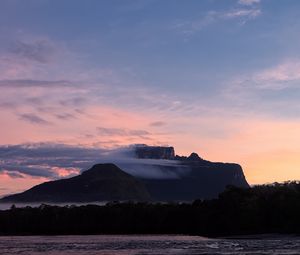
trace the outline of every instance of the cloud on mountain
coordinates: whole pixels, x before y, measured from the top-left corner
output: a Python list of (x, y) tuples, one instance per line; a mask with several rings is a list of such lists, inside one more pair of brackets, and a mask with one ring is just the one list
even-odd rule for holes
[(44, 177), (50, 179), (55, 179), (63, 177), (69, 177), (77, 174), (81, 171), (86, 170), (96, 163), (115, 163), (125, 171), (135, 176), (146, 178), (177, 178), (189, 170), (185, 167), (179, 166), (177, 161), (171, 160), (139, 159), (135, 156), (135, 145), (110, 149), (75, 146), (71, 146), (63, 144), (45, 143), (37, 143), (33, 144), (25, 144), (0, 146), (0, 172), (8, 175), (13, 178), (23, 178), (27, 176), (36, 177)]
[(80, 169), (84, 169), (90, 166), (97, 161), (98, 158), (108, 153), (108, 150), (101, 149), (70, 146), (60, 144), (44, 143), (39, 144), (32, 144), (12, 145), (0, 146), (0, 171), (4, 172), (12, 177), (20, 177), (15, 175), (17, 174), (35, 176), (39, 177), (58, 178), (60, 174), (54, 169), (63, 169), (67, 171), (69, 169), (71, 173), (74, 168)]

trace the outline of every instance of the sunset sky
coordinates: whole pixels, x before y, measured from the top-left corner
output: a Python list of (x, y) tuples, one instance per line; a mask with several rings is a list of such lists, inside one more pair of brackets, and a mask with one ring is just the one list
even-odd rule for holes
[[(213, 161), (236, 162), (242, 165), (248, 182), (254, 184), (300, 179), (300, 1), (296, 0), (162, 0), (91, 0), (87, 1), (67, 0), (0, 0), (0, 11), (0, 195), (23, 190), (43, 181), (78, 173), (81, 158), (94, 158), (110, 149), (137, 143), (174, 146), (177, 154), (187, 155), (194, 151), (204, 158)], [(56, 164), (56, 157), (64, 158), (64, 164)]]

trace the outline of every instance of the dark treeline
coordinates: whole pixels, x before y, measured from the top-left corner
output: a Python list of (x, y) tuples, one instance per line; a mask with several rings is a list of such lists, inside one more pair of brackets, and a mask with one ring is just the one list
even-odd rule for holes
[(184, 234), (208, 236), (216, 236), (250, 234), (271, 233), (300, 233), (300, 185), (297, 181), (288, 183), (256, 186), (252, 188), (245, 189), (233, 187), (228, 187), (225, 192), (221, 193), (218, 199), (202, 201), (197, 200), (190, 204), (182, 203), (155, 204), (147, 203), (110, 203), (104, 206), (93, 205), (79, 206), (56, 206), (42, 205), (37, 208), (28, 207), (18, 208), (13, 207), (8, 210), (0, 211), (0, 235), (24, 235), (29, 234), (33, 235), (76, 234)]

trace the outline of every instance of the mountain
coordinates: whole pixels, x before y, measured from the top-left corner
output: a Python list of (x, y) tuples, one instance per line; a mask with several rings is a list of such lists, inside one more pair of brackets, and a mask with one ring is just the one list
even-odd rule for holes
[(153, 146), (150, 146), (143, 144), (139, 145), (136, 145), (135, 149), (135, 153), (138, 159), (166, 159), (171, 160), (175, 159), (175, 152), (174, 147)]
[(90, 169), (77, 176), (68, 179), (64, 179), (46, 182), (36, 186), (22, 193), (12, 195), (4, 197), (0, 202), (88, 202), (99, 201), (130, 200), (147, 201), (151, 199), (145, 187), (139, 180), (123, 171), (114, 164), (97, 164)]
[[(218, 163), (207, 161), (202, 159), (196, 154), (179, 160), (181, 161), (179, 167), (188, 169), (186, 174), (182, 174), (177, 178), (151, 179), (140, 179), (145, 185), (151, 196), (154, 200), (163, 201), (192, 201), (196, 199), (203, 199), (216, 198), (219, 194), (225, 190), (226, 186), (231, 185), (242, 188), (248, 188), (249, 186), (246, 180), (240, 165), (232, 163)], [(166, 171), (170, 171), (169, 166), (162, 166)]]
[(193, 153), (189, 156), (177, 156), (173, 147), (150, 146), (144, 145), (136, 145), (134, 149), (135, 158), (128, 158), (122, 163), (119, 158), (118, 166), (111, 164), (99, 164), (95, 165), (90, 169), (77, 176), (71, 178), (47, 182), (36, 186), (22, 193), (4, 197), (0, 202), (83, 202), (125, 200), (152, 201), (192, 201), (198, 199), (205, 199), (216, 198), (229, 185), (245, 188), (249, 187), (244, 175), (243, 171), (240, 165), (233, 163), (227, 163), (211, 162), (203, 159), (197, 153)]
[(136, 155), (141, 159), (166, 159), (178, 162), (178, 165), (157, 165), (157, 166), (163, 174), (160, 176), (167, 176), (168, 173), (175, 173), (178, 175), (169, 175), (172, 177), (156, 178), (154, 175), (154, 178), (140, 178), (145, 185), (151, 196), (154, 200), (163, 201), (191, 201), (197, 199), (204, 199), (217, 197), (219, 193), (223, 192), (228, 185), (232, 185), (237, 187), (246, 188), (250, 187), (245, 178), (241, 165), (233, 163), (226, 163), (212, 162), (202, 159), (197, 153), (193, 152), (188, 157), (175, 155), (174, 147), (146, 146), (141, 145), (136, 148)]

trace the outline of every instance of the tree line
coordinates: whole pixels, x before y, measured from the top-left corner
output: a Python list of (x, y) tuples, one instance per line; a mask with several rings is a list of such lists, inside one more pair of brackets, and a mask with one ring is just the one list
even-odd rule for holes
[(218, 236), (269, 233), (300, 233), (300, 182), (288, 182), (267, 185), (260, 185), (245, 189), (232, 186), (228, 186), (224, 192), (216, 199), (208, 200), (196, 200), (192, 203), (162, 203), (112, 202), (102, 206), (98, 205), (70, 206), (56, 206), (43, 204), (38, 207), (30, 207), (18, 208), (13, 206), (8, 210), (0, 210), (0, 235), (53, 235), (76, 234), (178, 234), (197, 235), (213, 237)]

